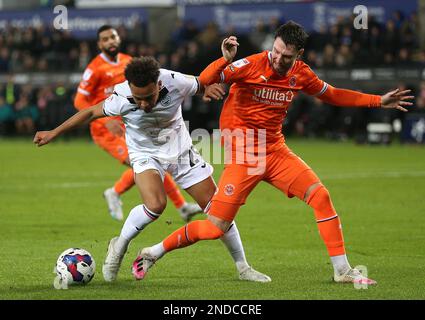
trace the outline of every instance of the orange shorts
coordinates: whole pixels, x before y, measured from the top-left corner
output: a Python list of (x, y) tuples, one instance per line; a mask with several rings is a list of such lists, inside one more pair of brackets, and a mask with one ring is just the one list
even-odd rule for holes
[(101, 135), (91, 135), (95, 143), (123, 164), (128, 158), (128, 151), (125, 139), (125, 137), (120, 137), (113, 134), (109, 132), (105, 132)]
[(227, 164), (220, 178), (217, 191), (213, 198), (209, 213), (227, 221), (232, 221), (237, 212), (233, 209), (223, 210), (224, 203), (240, 206), (244, 204), (250, 193), (261, 180), (269, 183), (279, 189), (289, 197), (297, 197), (302, 200), (308, 188), (314, 184), (320, 182), (320, 180), (310, 167), (300, 158), (296, 155), (285, 145), (283, 148), (266, 155), (264, 172), (260, 174), (253, 174), (248, 166), (241, 164)]

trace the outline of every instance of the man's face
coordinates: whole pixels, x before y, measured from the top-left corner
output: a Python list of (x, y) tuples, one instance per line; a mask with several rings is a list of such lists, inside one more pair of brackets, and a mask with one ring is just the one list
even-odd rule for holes
[(136, 103), (139, 107), (141, 109), (147, 113), (149, 113), (157, 103), (159, 94), (159, 90), (161, 85), (161, 80), (157, 83), (151, 83), (143, 87), (138, 87), (130, 83), (130, 89), (133, 97)]
[(274, 42), (272, 52), (272, 65), (276, 72), (284, 76), (293, 65), (296, 60), (301, 56), (304, 51), (304, 49), (297, 50), (294, 45), (286, 45), (280, 37), (277, 37)]
[(116, 30), (114, 29), (109, 29), (102, 31), (99, 35), (98, 46), (101, 51), (112, 57), (114, 57), (119, 53), (119, 49), (120, 43), (121, 43), (120, 38)]

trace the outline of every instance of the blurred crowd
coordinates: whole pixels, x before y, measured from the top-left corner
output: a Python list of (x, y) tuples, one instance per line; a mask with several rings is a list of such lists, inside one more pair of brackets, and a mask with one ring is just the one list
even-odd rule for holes
[[(0, 75), (10, 74), (8, 82), (0, 85), (0, 134), (16, 133), (23, 134), (31, 134), (37, 129), (49, 129), (55, 126), (75, 112), (72, 105), (75, 89), (59, 85), (48, 85), (41, 87), (35, 87), (31, 85), (16, 85), (13, 80), (13, 73), (47, 72), (82, 72), (91, 60), (98, 52), (95, 39), (87, 40), (78, 40), (66, 31), (58, 31), (41, 25), (36, 28), (28, 28), (20, 29), (10, 26), (0, 31)], [(314, 68), (340, 68), (357, 66), (425, 67), (425, 51), (420, 50), (418, 40), (418, 18), (416, 13), (406, 17), (400, 12), (394, 12), (391, 19), (382, 24), (370, 18), (367, 30), (357, 30), (353, 28), (353, 18), (341, 18), (329, 28), (323, 28), (318, 32), (311, 33), (303, 59)], [(148, 39), (145, 26), (140, 24), (133, 29), (127, 29), (122, 26), (116, 27), (122, 39), (121, 51), (133, 56), (152, 55), (156, 57), (163, 67), (189, 74), (198, 74), (213, 60), (220, 56), (220, 44), (223, 36), (236, 33), (232, 28), (222, 31), (213, 22), (200, 29), (193, 22), (178, 20), (167, 44), (163, 47), (159, 48)], [(358, 130), (364, 130), (365, 117), (371, 117), (368, 110), (328, 107), (318, 100), (301, 95), (295, 102), (289, 113), (285, 129), (287, 134), (330, 136), (352, 136)], [(273, 32), (283, 21), (272, 19), (267, 22), (259, 21), (253, 31), (245, 35), (238, 35), (239, 47), (238, 58), (271, 48), (274, 38)], [(206, 106), (198, 97), (183, 106), (185, 116), (190, 122), (193, 118), (196, 127), (201, 126), (210, 129), (217, 128), (220, 106)], [(418, 88), (413, 87), (417, 92), (416, 108), (425, 110), (425, 82)], [(382, 115), (384, 119), (395, 116)]]

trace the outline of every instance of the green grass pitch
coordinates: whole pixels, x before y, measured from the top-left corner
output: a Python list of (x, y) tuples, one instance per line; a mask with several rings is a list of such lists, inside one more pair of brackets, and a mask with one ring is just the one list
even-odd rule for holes
[[(266, 183), (259, 184), (239, 213), (236, 220), (242, 237), (249, 262), (257, 269), (271, 276), (272, 283), (262, 284), (239, 281), (231, 258), (220, 241), (202, 242), (186, 249), (174, 251), (158, 262), (144, 281), (134, 282), (129, 268), (139, 248), (156, 243), (183, 224), (176, 211), (170, 203), (160, 219), (145, 230), (134, 240), (125, 259), (117, 281), (111, 284), (103, 281), (101, 268), (109, 239), (119, 233), (122, 224), (110, 218), (102, 196), (103, 190), (111, 185), (124, 169), (117, 161), (86, 140), (58, 141), (42, 148), (37, 148), (28, 140), (0, 140), (0, 299), (425, 299), (425, 148), (416, 146), (358, 146), (351, 143), (335, 143), (299, 140), (289, 141), (289, 146), (313, 168), (330, 191), (335, 206), (342, 220), (348, 256), (352, 265), (365, 265), (371, 278), (378, 280), (378, 286), (359, 290), (350, 285), (331, 283), (332, 268), (324, 246), (318, 234), (312, 210), (300, 200), (288, 198)], [(59, 253), (70, 247), (82, 247), (91, 252), (97, 264), (97, 272), (92, 282), (84, 287), (73, 287), (68, 290), (54, 290), (53, 285), (53, 268)], [(141, 200), (134, 187), (123, 198), (126, 213)], [(223, 167), (215, 166), (214, 176), (217, 181)]]

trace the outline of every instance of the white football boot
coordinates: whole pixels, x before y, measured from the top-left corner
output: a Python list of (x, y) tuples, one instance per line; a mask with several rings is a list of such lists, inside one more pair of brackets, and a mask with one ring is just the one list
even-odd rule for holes
[(105, 261), (102, 267), (102, 271), (105, 281), (110, 282), (115, 281), (117, 277), (121, 264), (123, 258), (125, 254), (125, 252), (122, 254), (117, 253), (114, 249), (114, 245), (118, 238), (119, 237), (115, 237), (110, 240), (108, 247), (107, 255), (106, 256)]
[(122, 202), (118, 194), (114, 189), (113, 187), (109, 188), (104, 191), (103, 195), (107, 203), (110, 214), (111, 215), (113, 219), (121, 221), (123, 218)]
[(368, 278), (362, 275), (362, 274), (359, 270), (354, 268), (350, 268), (343, 274), (342, 275), (334, 274), (333, 279), (335, 282), (342, 283), (365, 284), (363, 285), (376, 285), (377, 283), (376, 281)]
[(271, 278), (268, 276), (264, 274), (257, 271), (250, 266), (240, 272), (239, 275), (239, 279), (242, 280), (250, 281), (255, 282), (263, 282), (263, 283), (267, 282), (271, 282)]

